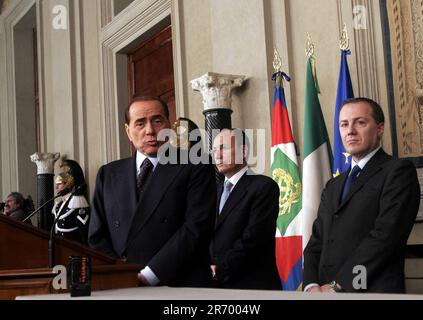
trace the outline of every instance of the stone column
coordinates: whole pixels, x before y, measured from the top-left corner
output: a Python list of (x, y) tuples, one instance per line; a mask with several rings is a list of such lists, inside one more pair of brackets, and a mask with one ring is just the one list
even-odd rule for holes
[[(54, 197), (54, 167), (55, 163), (60, 157), (60, 153), (36, 153), (30, 156), (31, 161), (37, 165), (37, 207), (42, 206), (45, 202)], [(38, 222), (38, 227), (49, 231), (52, 225), (53, 221), (53, 216), (51, 212), (53, 206), (53, 202), (45, 207), (39, 212), (37, 216)]]
[(202, 95), (205, 119), (205, 127), (208, 137), (208, 145), (209, 151), (211, 151), (213, 138), (211, 130), (216, 129), (231, 128), (231, 116), (232, 112), (231, 105), (232, 100), (231, 95), (233, 88), (242, 86), (245, 80), (245, 76), (222, 74), (209, 72), (190, 82), (194, 91), (200, 91)]
[[(233, 88), (242, 86), (245, 80), (245, 76), (222, 74), (209, 72), (190, 82), (194, 91), (200, 91), (203, 98), (203, 104), (205, 119), (205, 128), (207, 135), (207, 147), (209, 152), (211, 152), (214, 137), (213, 134), (213, 130), (227, 128), (231, 128), (232, 100), (231, 96)], [(223, 180), (221, 175), (217, 174), (215, 178), (219, 181)]]

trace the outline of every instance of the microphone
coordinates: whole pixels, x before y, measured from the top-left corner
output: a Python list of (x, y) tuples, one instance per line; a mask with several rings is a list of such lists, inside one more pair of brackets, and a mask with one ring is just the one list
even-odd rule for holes
[(22, 222), (26, 222), (28, 220), (42, 209), (48, 204), (53, 201), (57, 198), (64, 195), (70, 191), (66, 188), (56, 193), (58, 194), (44, 203), (42, 205), (32, 212), (26, 217), (22, 221)]
[(48, 267), (53, 269), (54, 265), (55, 256), (54, 253), (54, 241), (53, 232), (55, 228), (57, 222), (59, 218), (62, 214), (62, 210), (66, 207), (71, 199), (75, 194), (77, 192), (85, 188), (87, 183), (83, 183), (77, 187), (74, 186), (71, 193), (69, 197), (66, 201), (66, 203), (62, 208), (57, 214), (54, 220), (50, 230), (50, 233), (48, 245)]

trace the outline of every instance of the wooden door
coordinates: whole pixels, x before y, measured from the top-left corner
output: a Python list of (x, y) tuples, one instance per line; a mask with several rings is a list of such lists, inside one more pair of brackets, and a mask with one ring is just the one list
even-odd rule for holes
[(143, 43), (128, 55), (128, 74), (129, 100), (136, 96), (158, 96), (169, 105), (170, 121), (172, 124), (176, 120), (175, 99), (174, 77), (173, 66), (172, 39), (171, 26), (168, 26), (154, 35), (153, 37)]

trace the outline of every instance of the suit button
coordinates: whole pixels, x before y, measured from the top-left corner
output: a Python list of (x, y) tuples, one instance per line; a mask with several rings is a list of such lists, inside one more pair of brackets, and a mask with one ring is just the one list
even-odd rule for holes
[(164, 217), (162, 220), (162, 223), (166, 223), (167, 221), (166, 217), (165, 219)]
[(328, 245), (329, 244), (331, 244), (335, 241), (332, 239), (331, 239), (327, 240)]
[(335, 219), (339, 218), (339, 214), (335, 214), (334, 217)]
[(115, 228), (121, 227), (120, 226), (120, 221), (116, 220), (115, 222), (114, 220), (114, 224)]

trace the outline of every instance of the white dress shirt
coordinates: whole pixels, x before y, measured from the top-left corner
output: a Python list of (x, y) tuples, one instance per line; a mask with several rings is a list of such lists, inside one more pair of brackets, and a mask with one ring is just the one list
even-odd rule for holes
[[(136, 169), (137, 175), (138, 175), (140, 171), (140, 167), (144, 160), (147, 158), (150, 160), (154, 167), (153, 166), (153, 171), (154, 171), (158, 163), (158, 158), (156, 157), (149, 157), (145, 155), (138, 151), (137, 150), (136, 161)], [(141, 273), (149, 283), (152, 287), (153, 286), (157, 285), (160, 281), (155, 274), (151, 269), (149, 266), (147, 266), (140, 271)]]
[(248, 166), (246, 166), (244, 167), (230, 178), (229, 179), (225, 177), (225, 182), (228, 181), (232, 184), (232, 187), (230, 191), (231, 193), (232, 191), (235, 186), (239, 181), (244, 174), (248, 171)]

